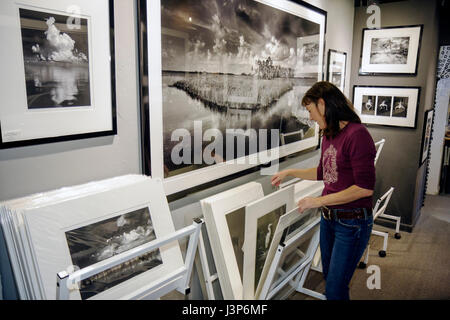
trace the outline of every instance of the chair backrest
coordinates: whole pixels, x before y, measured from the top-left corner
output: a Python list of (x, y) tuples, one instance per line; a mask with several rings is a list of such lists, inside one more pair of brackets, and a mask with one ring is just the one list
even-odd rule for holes
[(375, 147), (377, 148), (377, 151), (375, 159), (375, 165), (378, 159), (385, 142), (385, 139), (383, 139), (375, 143)]
[[(375, 220), (380, 214), (384, 213), (392, 195), (394, 190), (394, 187), (391, 187), (383, 196), (378, 199), (374, 208), (373, 209), (373, 219)], [(380, 207), (381, 203), (383, 205)]]

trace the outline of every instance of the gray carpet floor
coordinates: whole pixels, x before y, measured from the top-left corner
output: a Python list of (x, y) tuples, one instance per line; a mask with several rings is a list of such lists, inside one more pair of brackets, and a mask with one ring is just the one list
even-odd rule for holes
[[(421, 214), (412, 233), (401, 232), (401, 239), (394, 239), (395, 230), (377, 225), (373, 228), (380, 231), (387, 231), (389, 235), (386, 258), (379, 257), (378, 252), (382, 249), (383, 243), (382, 237), (371, 235), (370, 245), (368, 266), (375, 265), (380, 268), (381, 282), (380, 289), (369, 289), (367, 283), (370, 276), (367, 269), (361, 269), (357, 268), (350, 284), (350, 296), (352, 300), (377, 300), (450, 299), (450, 196), (433, 196), (427, 195)], [(320, 273), (311, 270), (304, 287), (323, 293), (325, 289), (325, 282)], [(313, 298), (297, 292), (288, 297), (292, 300), (309, 300)]]

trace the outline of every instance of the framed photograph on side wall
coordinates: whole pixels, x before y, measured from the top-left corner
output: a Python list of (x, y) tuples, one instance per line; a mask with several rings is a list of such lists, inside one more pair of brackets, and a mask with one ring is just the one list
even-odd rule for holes
[(420, 93), (420, 87), (394, 87), (372, 86), (354, 86), (353, 93), (353, 102), (355, 110), (360, 117), (363, 123), (414, 128), (416, 127), (416, 115)]
[(337, 86), (343, 93), (345, 85), (345, 77), (346, 65), (347, 53), (338, 51), (337, 50), (329, 49), (328, 53), (328, 57), (327, 80)]
[(90, 1), (76, 6), (70, 0), (56, 1), (40, 1), (24, 0), (19, 3), (12, 0), (6, 0), (0, 2), (0, 11), (5, 27), (0, 29), (0, 40), (4, 49), (0, 54), (0, 64), (2, 72), (0, 79), (0, 93), (2, 100), (0, 111), (0, 149), (6, 148), (117, 134), (116, 121), (114, 59), (113, 0)]
[(326, 12), (301, 1), (273, 0), (239, 0), (225, 2), (218, 6), (214, 0), (195, 1), (153, 0), (139, 0), (141, 28), (147, 31), (138, 33), (144, 38), (140, 48), (143, 52), (141, 64), (148, 63), (147, 77), (141, 73), (141, 83), (148, 83), (149, 96), (148, 107), (143, 106), (142, 121), (143, 135), (150, 136), (142, 146), (145, 159), (143, 171), (155, 178), (163, 179), (167, 195), (175, 194), (279, 159), (300, 151), (317, 147), (319, 143), (318, 126), (309, 119), (308, 112), (299, 102), (309, 87), (323, 78), (323, 67), (325, 36)]
[(423, 131), (421, 146), (421, 155), (419, 165), (419, 167), (426, 161), (428, 157), (432, 134), (432, 130), (434, 114), (434, 109), (430, 109), (425, 112), (424, 124)]
[(360, 75), (384, 75), (388, 74), (409, 75), (416, 75), (419, 57), (421, 38), (423, 25), (416, 25), (414, 26), (389, 27), (378, 29), (363, 29), (363, 35)]

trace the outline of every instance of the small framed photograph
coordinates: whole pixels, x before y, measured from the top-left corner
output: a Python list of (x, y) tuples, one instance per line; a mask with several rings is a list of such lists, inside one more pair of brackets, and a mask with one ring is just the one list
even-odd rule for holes
[(421, 155), (419, 165), (420, 166), (426, 161), (428, 157), (430, 144), (431, 142), (432, 130), (434, 114), (434, 109), (430, 109), (425, 112), (424, 124), (423, 131), (421, 146)]
[(383, 75), (387, 74), (410, 75), (416, 75), (418, 63), (423, 25), (416, 25), (414, 26), (390, 27), (375, 29), (363, 29), (362, 57), (359, 75)]
[(418, 105), (420, 92), (420, 87), (394, 87), (372, 86), (354, 86), (353, 95), (353, 101), (355, 110), (360, 117), (363, 123), (415, 128), (416, 124), (416, 113)]
[(331, 82), (343, 92), (345, 85), (345, 77), (346, 65), (347, 55), (345, 52), (341, 52), (336, 50), (330, 49), (328, 52), (328, 62), (327, 77), (327, 81)]
[(91, 1), (76, 5), (70, 0), (54, 1), (38, 1), (26, 0), (18, 2), (10, 0), (0, 2), (0, 9), (5, 27), (0, 29), (0, 40), (4, 49), (0, 61), (2, 73), (0, 77), (0, 94), (2, 98), (2, 105), (0, 109), (0, 149), (116, 134), (115, 80), (114, 61), (113, 0)]

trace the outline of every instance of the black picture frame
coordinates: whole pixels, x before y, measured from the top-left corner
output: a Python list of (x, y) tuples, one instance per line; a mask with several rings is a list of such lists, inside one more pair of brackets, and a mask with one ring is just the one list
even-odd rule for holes
[[(114, 4), (116, 0), (105, 0), (108, 5), (108, 11), (101, 14), (108, 14), (109, 30), (108, 38), (109, 48), (109, 59), (110, 81), (109, 81), (111, 96), (111, 113), (111, 130), (106, 130), (92, 131), (84, 133), (69, 134), (44, 137), (13, 141), (4, 141), (2, 131), (5, 127), (0, 117), (0, 150), (44, 144), (52, 143), (75, 140), (86, 139), (106, 136), (117, 135), (117, 117), (116, 94), (115, 56), (115, 36), (114, 32), (115, 28), (114, 15)], [(91, 45), (95, 46), (95, 44), (90, 40)]]
[[(153, 153), (151, 152), (152, 144), (148, 133), (152, 130), (151, 119), (151, 109), (155, 107), (149, 102), (148, 69), (148, 45), (146, 40), (149, 20), (147, 16), (147, 8), (148, 4), (146, 0), (137, 0), (137, 20), (139, 52), (139, 78), (140, 86), (139, 90), (141, 123), (140, 129), (141, 133), (141, 143), (142, 171), (147, 175), (154, 177), (160, 177), (155, 170), (154, 160), (152, 164)], [(173, 199), (177, 199), (179, 195), (184, 195), (207, 188), (213, 185), (226, 182), (236, 178), (253, 172), (267, 166), (267, 164), (260, 164), (258, 166), (221, 177), (212, 179), (207, 183), (203, 183), (187, 188), (182, 188), (178, 191), (173, 192), (169, 191), (168, 196)], [(288, 0), (285, 2), (291, 2), (297, 4), (314, 11), (324, 16), (324, 34), (326, 34), (327, 24), (327, 12), (304, 1), (296, 0)], [(320, 80), (324, 80), (325, 60), (323, 60), (321, 71)], [(281, 162), (287, 158), (295, 155), (295, 153), (289, 156), (281, 157), (277, 160)], [(324, 47), (322, 58), (325, 59), (325, 39), (323, 39)], [(318, 142), (318, 146), (316, 145), (313, 150), (320, 148), (320, 136)], [(299, 153), (305, 151), (311, 151), (313, 148), (299, 151)]]
[[(360, 63), (358, 73), (361, 76), (410, 76), (412, 77), (417, 76), (420, 55), (422, 38), (424, 25), (422, 24), (416, 24), (418, 25), (395, 26), (384, 27), (378, 29), (364, 28), (362, 31), (361, 47), (360, 54)], [(397, 29), (414, 28), (416, 27), (420, 28), (419, 35), (417, 50), (417, 56), (415, 60), (415, 65), (414, 72), (368, 72), (362, 71), (363, 65), (363, 57), (365, 36), (366, 32), (374, 30), (385, 30), (390, 31), (388, 30)]]
[(341, 54), (345, 56), (344, 61), (345, 61), (342, 75), (343, 79), (343, 86), (341, 90), (343, 92), (345, 88), (346, 71), (347, 67), (347, 53), (345, 52), (332, 49), (330, 49), (328, 50), (327, 59), (326, 79), (326, 81), (331, 82), (330, 79), (330, 71), (331, 59), (331, 55), (332, 53)]
[[(419, 159), (419, 167), (421, 167), (426, 161), (429, 157), (432, 137), (434, 120), (434, 108), (425, 111), (424, 115), (424, 119), (422, 132), (421, 147), (420, 149), (421, 151)], [(426, 150), (423, 149), (426, 148)]]
[[(375, 126), (390, 127), (410, 129), (416, 129), (417, 125), (418, 113), (420, 103), (421, 87), (417, 86), (386, 86), (364, 85), (354, 85), (353, 87), (352, 100), (355, 110), (361, 119), (362, 123), (369, 126)], [(362, 116), (358, 106), (355, 100), (355, 93), (357, 88), (363, 88), (386, 89), (412, 89), (417, 90), (417, 100), (414, 105), (415, 109), (414, 122), (412, 126), (406, 126), (390, 124), (373, 123), (364, 121), (364, 117)]]

